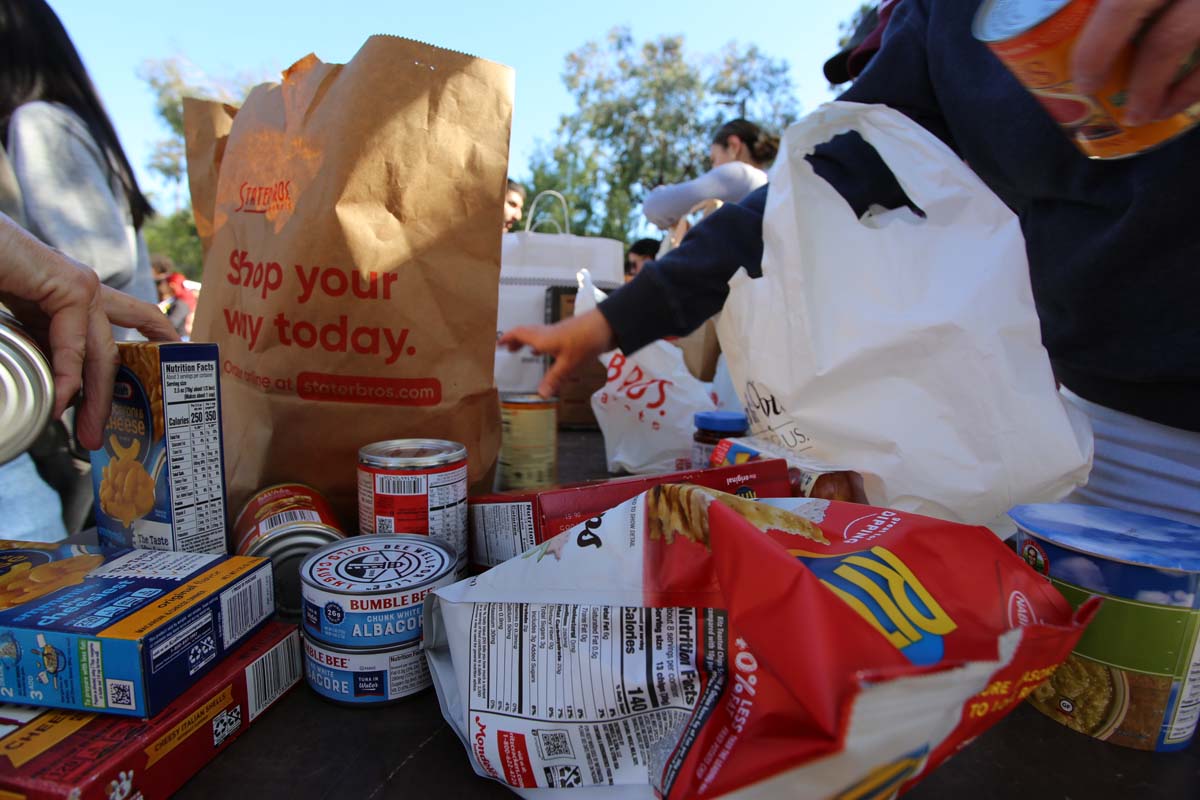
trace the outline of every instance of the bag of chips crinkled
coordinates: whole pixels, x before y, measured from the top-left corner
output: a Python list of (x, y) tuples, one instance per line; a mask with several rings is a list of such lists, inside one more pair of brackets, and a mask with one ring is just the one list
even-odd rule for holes
[(425, 604), (425, 645), (443, 713), (464, 741), (476, 773), (503, 781), (525, 796), (549, 797), (557, 790), (615, 798), (771, 797), (840, 798), (884, 797), (911, 785), (967, 741), (1000, 719), (1050, 674), (1069, 653), (1096, 608), (1093, 600), (1076, 610), (987, 530), (869, 506), (805, 498), (754, 501), (697, 487), (659, 486), (475, 578), (438, 590)]

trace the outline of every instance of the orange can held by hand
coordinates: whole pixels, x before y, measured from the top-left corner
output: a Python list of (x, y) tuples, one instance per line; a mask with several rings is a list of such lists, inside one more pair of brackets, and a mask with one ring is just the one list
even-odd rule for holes
[(1127, 83), (1133, 58), (1133, 45), (1129, 45), (1119, 54), (1106, 84), (1094, 95), (1085, 95), (1076, 90), (1070, 78), (1070, 61), (1075, 44), (1098, 0), (985, 0), (974, 21), (974, 36), (988, 46), (1036, 98), (1082, 152), (1093, 159), (1118, 159), (1136, 155), (1160, 145), (1188, 131), (1200, 121), (1200, 103), (1169, 118), (1134, 127), (1124, 124)]

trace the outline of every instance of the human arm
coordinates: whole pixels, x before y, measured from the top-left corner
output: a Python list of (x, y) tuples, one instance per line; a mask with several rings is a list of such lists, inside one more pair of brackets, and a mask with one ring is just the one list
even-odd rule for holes
[(96, 272), (39, 242), (4, 215), (0, 213), (0, 299), (35, 337), (49, 344), (55, 384), (54, 416), (59, 416), (82, 385), (85, 399), (77, 417), (77, 436), (86, 448), (99, 448), (104, 425), (109, 413), (118, 357), (110, 324), (136, 328), (150, 340), (178, 340), (178, 336), (158, 308), (100, 284)]
[(104, 155), (81, 119), (64, 107), (44, 101), (22, 105), (14, 113), (9, 124), (9, 156), (23, 196), (28, 228), (44, 242), (94, 269), (104, 284), (124, 290), (131, 288), (137, 269), (137, 246), (123, 199), (114, 194)]
[(1135, 49), (1132, 67), (1127, 86), (1128, 104), (1124, 121), (1132, 126), (1171, 116), (1200, 101), (1200, 70), (1193, 69), (1178, 81), (1181, 67), (1200, 45), (1200, 0), (1100, 0), (1078, 38), (1072, 58), (1072, 72), (1077, 88), (1086, 93), (1093, 93), (1101, 89), (1122, 50), (1133, 41)]
[(657, 187), (648, 194), (643, 204), (643, 213), (651, 223), (663, 229), (671, 228), (694, 207), (705, 200), (716, 199), (726, 203), (738, 202), (765, 183), (766, 177), (762, 170), (742, 162), (730, 162), (716, 167), (695, 179), (677, 184)]

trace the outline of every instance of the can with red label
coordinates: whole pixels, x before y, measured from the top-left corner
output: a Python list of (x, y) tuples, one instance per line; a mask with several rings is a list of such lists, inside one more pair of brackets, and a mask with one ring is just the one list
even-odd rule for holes
[(281, 617), (299, 619), (302, 607), (299, 567), (313, 551), (345, 537), (328, 502), (315, 488), (299, 483), (284, 483), (268, 487), (253, 495), (238, 515), (232, 529), (236, 554), (269, 558), (274, 567), (276, 606)]
[(986, 0), (979, 9), (973, 27), (975, 37), (988, 46), (1036, 98), (1082, 152), (1090, 158), (1113, 159), (1129, 157), (1151, 149), (1187, 132), (1200, 121), (1200, 103), (1168, 118), (1133, 127), (1124, 124), (1127, 84), (1134, 56), (1132, 43), (1118, 55), (1107, 82), (1093, 95), (1082, 94), (1075, 88), (1070, 76), (1070, 61), (1075, 44), (1098, 0)]
[(467, 541), (467, 453), (465, 446), (456, 442), (433, 439), (403, 439), (378, 442), (360, 448), (358, 471), (359, 528), (362, 534), (389, 534), (402, 533), (427, 535), (446, 544), (458, 555), (459, 567), (455, 574), (465, 574)]

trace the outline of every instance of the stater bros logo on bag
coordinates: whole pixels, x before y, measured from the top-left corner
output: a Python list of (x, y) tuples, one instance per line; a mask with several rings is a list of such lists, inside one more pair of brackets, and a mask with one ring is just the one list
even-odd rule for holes
[(614, 798), (768, 797), (879, 798), (911, 785), (1029, 695), (1067, 656), (1097, 608), (1094, 599), (1076, 610), (987, 530), (886, 509), (810, 498), (750, 500), (700, 487), (669, 484), (656, 487), (477, 577), (436, 591), (426, 603), (425, 644), (443, 712), (466, 745), (477, 773), (505, 782), (526, 797), (543, 797), (565, 788), (608, 785)]

